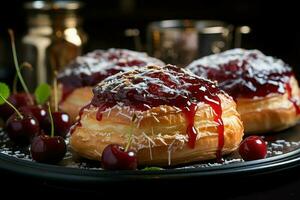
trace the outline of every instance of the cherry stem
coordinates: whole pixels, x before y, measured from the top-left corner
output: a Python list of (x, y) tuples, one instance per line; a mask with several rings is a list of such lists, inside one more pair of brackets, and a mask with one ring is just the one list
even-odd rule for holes
[[(15, 74), (13, 82), (13, 92), (14, 94), (17, 93), (17, 88), (18, 76), (19, 75)], [(25, 67), (31, 70), (32, 70), (32, 65), (29, 63), (25, 62), (21, 64), (20, 69), (21, 70)]]
[(48, 103), (48, 112), (50, 117), (51, 129), (51, 137), (54, 137), (54, 123), (52, 114), (51, 110), (50, 103)]
[(16, 112), (20, 119), (23, 119), (23, 116), (13, 104), (12, 104), (0, 94), (0, 98), (6, 103)]
[(17, 57), (16, 49), (15, 44), (15, 40), (14, 33), (12, 29), (8, 29), (8, 31), (11, 41), (12, 50), (14, 63), (16, 71), (17, 74), (23, 88), (26, 94), (27, 93), (29, 95), (31, 100), (32, 100), (28, 89), (23, 78), (21, 74), (19, 65)]
[(54, 71), (53, 87), (54, 91), (54, 108), (55, 112), (58, 112), (58, 97), (57, 90), (58, 92), (57, 86), (58, 88), (57, 83), (57, 77), (56, 79), (57, 75), (57, 71)]

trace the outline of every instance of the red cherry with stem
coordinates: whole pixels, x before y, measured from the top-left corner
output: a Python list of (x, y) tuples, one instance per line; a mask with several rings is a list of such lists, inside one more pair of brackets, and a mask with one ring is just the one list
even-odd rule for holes
[[(61, 136), (65, 138), (70, 129), (70, 128), (72, 124), (70, 117), (67, 113), (63, 112), (52, 112), (52, 116), (54, 124), (54, 129), (55, 135)], [(51, 130), (51, 121), (49, 116), (47, 116), (43, 123), (43, 128), (48, 135), (50, 134)]]
[(39, 124), (36, 118), (30, 115), (20, 113), (18, 109), (13, 106), (7, 99), (0, 94), (0, 98), (16, 112), (6, 121), (5, 128), (6, 132), (11, 140), (18, 144), (28, 144), (34, 136), (38, 134), (40, 129), (39, 128)]
[(38, 120), (34, 117), (28, 114), (21, 114), (21, 117), (19, 114), (15, 113), (8, 119), (5, 126), (5, 130), (11, 140), (17, 144), (24, 145), (25, 145), (29, 144), (34, 136), (38, 135), (40, 130)]
[[(54, 131), (56, 135), (61, 136), (65, 138), (70, 129), (70, 128), (72, 124), (70, 117), (67, 113), (58, 111), (58, 103), (57, 84), (57, 78), (56, 80), (57, 73), (55, 70), (54, 73), (53, 85), (54, 95), (54, 111), (56, 112), (52, 112), (51, 115), (52, 118), (54, 123)], [(51, 121), (49, 115), (46, 119), (43, 124), (43, 128), (48, 135), (50, 133)]]
[[(15, 109), (17, 108), (28, 105), (33, 105), (34, 101), (31, 94), (30, 93), (21, 74), (19, 63), (17, 58), (17, 54), (15, 44), (15, 39), (13, 31), (10, 28), (8, 31), (11, 40), (11, 44), (13, 57), (14, 65), (16, 70), (16, 74), (23, 88), (25, 93), (16, 93), (12, 95), (8, 99), (5, 99), (5, 104), (0, 107), (0, 115), (3, 119), (7, 119), (9, 116), (13, 114)], [(22, 119), (21, 115), (18, 116)], [(19, 114), (21, 114), (17, 112), (19, 111), (16, 112)]]
[[(14, 108), (13, 110), (7, 103), (0, 105), (0, 116), (3, 120), (7, 120), (14, 112)], [(17, 103), (15, 99), (10, 96), (8, 99), (9, 102), (16, 107), (17, 107)]]
[[(23, 92), (21, 93), (16, 93), (11, 95), (7, 100), (8, 101), (16, 108), (19, 108), (23, 106), (33, 105), (33, 96)], [(11, 106), (6, 103), (2, 105), (0, 105), (0, 117), (5, 120), (9, 118), (15, 111), (14, 110)]]
[(49, 163), (54, 163), (58, 162), (63, 159), (66, 153), (67, 149), (65, 141), (61, 136), (54, 136), (54, 122), (51, 111), (50, 105), (48, 103), (48, 111), (50, 119), (51, 125), (51, 134), (50, 136), (46, 135), (41, 135), (34, 138), (31, 144), (31, 146), (30, 151), (33, 159), (38, 162)]
[(106, 146), (102, 153), (101, 160), (102, 167), (105, 169), (112, 170), (133, 170), (137, 169), (137, 157), (135, 152), (131, 150), (125, 151), (125, 149), (119, 145), (115, 144), (111, 144), (107, 146)]
[(242, 142), (239, 147), (239, 153), (243, 159), (247, 161), (261, 159), (265, 158), (267, 154), (267, 146), (265, 142), (261, 137), (257, 136), (250, 136), (245, 139)]
[(27, 105), (29, 106), (24, 106), (19, 108), (19, 110), (23, 113), (29, 114), (33, 116), (38, 120), (40, 125), (43, 123), (47, 116), (47, 112), (43, 107), (36, 105)]

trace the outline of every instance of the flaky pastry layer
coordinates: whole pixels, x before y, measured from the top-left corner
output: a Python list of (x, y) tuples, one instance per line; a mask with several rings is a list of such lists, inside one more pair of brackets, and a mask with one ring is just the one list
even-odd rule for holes
[[(66, 97), (64, 101), (61, 102), (59, 106), (60, 110), (61, 110), (69, 114), (72, 121), (75, 122), (81, 108), (90, 103), (90, 102), (93, 97), (92, 87), (81, 87), (76, 89), (71, 93), (71, 94)], [(62, 89), (60, 85), (59, 90), (60, 98), (58, 99), (61, 99)]]
[[(101, 153), (106, 146), (113, 143), (125, 146), (128, 142), (131, 131), (133, 135), (131, 147), (137, 151), (139, 165), (157, 165), (161, 166), (182, 164), (197, 161), (216, 158), (216, 152), (218, 148), (218, 136), (217, 123), (213, 121), (214, 117), (212, 108), (208, 105), (201, 103), (198, 106), (195, 118), (194, 125), (198, 133), (195, 145), (195, 148), (190, 148), (187, 143), (188, 139), (186, 132), (187, 125), (185, 116), (179, 108), (164, 105), (142, 112), (132, 111), (129, 107), (115, 106), (114, 108), (106, 110), (102, 115), (102, 121), (96, 120), (97, 108), (93, 107), (84, 110), (81, 120), (81, 126), (77, 126), (71, 135), (70, 142), (71, 148), (81, 156), (94, 160), (101, 160)], [(243, 133), (243, 127), (240, 116), (236, 110), (236, 103), (225, 95), (219, 94), (222, 104), (222, 117), (224, 124), (224, 146), (222, 150), (223, 155), (227, 154), (237, 149), (242, 139)], [(132, 122), (133, 115), (136, 115), (135, 123)]]
[(299, 89), (297, 81), (294, 77), (291, 77), (290, 83), (292, 91), (292, 97), (290, 100), (288, 93), (280, 94), (272, 94), (265, 97), (256, 98), (252, 99), (246, 98), (237, 98), (237, 109), (241, 116), (245, 129), (245, 133), (253, 134), (266, 133), (274, 131), (279, 131), (285, 129), (294, 125), (298, 122), (299, 118), (297, 114), (295, 106), (292, 102), (291, 99), (294, 101), (299, 101)]

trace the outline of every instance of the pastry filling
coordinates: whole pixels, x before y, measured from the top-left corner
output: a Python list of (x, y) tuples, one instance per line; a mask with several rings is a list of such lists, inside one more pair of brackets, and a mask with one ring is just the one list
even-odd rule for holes
[(97, 119), (101, 120), (104, 111), (117, 105), (124, 106), (128, 106), (134, 110), (143, 111), (162, 105), (166, 105), (173, 106), (180, 109), (185, 115), (187, 123), (187, 128), (186, 133), (189, 139), (188, 142), (189, 147), (194, 148), (197, 136), (197, 132), (194, 126), (194, 120), (198, 103), (204, 103), (210, 105), (214, 113), (214, 120), (217, 124), (218, 133), (219, 137), (217, 157), (220, 158), (222, 149), (224, 144), (224, 127), (222, 119), (222, 111), (220, 98), (218, 96), (222, 91), (212, 82), (194, 75), (184, 70), (168, 64), (166, 67), (151, 66), (134, 70), (129, 72), (119, 73), (104, 80), (93, 89), (94, 97), (92, 100), (91, 105), (98, 108)]
[(268, 56), (266, 56), (258, 50), (252, 50), (234, 49), (218, 54), (205, 57), (195, 61), (188, 66), (189, 69), (198, 75), (213, 80), (217, 80), (219, 87), (225, 91), (235, 99), (240, 97), (249, 98), (265, 97), (266, 96), (273, 93), (283, 94), (287, 92), (290, 100), (293, 104), (298, 114), (300, 113), (299, 105), (297, 101), (292, 98), (292, 92), (290, 84), (290, 78), (294, 75), (291, 68), (281, 60)]

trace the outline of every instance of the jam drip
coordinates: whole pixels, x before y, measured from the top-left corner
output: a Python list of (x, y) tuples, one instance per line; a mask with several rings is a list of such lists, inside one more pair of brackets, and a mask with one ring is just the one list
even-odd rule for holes
[(194, 122), (195, 114), (197, 110), (197, 104), (193, 103), (188, 107), (186, 107), (182, 108), (182, 110), (185, 115), (185, 116), (187, 123), (187, 128), (186, 132), (187, 132), (189, 138), (188, 143), (188, 144), (190, 148), (194, 148), (195, 146), (195, 142), (197, 138), (197, 131), (194, 126)]
[(290, 84), (288, 84), (290, 83), (286, 84), (286, 89), (288, 94), (288, 98), (289, 100), (293, 105), (296, 111), (297, 116), (298, 115), (300, 114), (300, 110), (299, 103), (297, 100), (292, 97), (292, 88)]
[(82, 126), (81, 121), (82, 116), (85, 109), (88, 109), (91, 105), (92, 104), (88, 104), (84, 106), (80, 109), (78, 116), (79, 116), (76, 121), (75, 125), (72, 127), (71, 126), (70, 133), (72, 135), (76, 128), (76, 127), (80, 127)]
[(222, 53), (209, 56), (197, 60), (190, 64), (187, 68), (196, 74), (202, 77), (218, 81), (219, 87), (225, 91), (235, 99), (239, 97), (251, 98), (258, 97), (264, 97), (272, 93), (284, 94), (287, 90), (289, 94), (289, 99), (293, 104), (298, 114), (300, 113), (300, 109), (296, 101), (292, 98), (291, 94), (290, 79), (293, 75), (292, 69), (281, 60), (268, 56), (266, 56), (259, 51), (253, 50), (233, 49)]
[(219, 105), (221, 105), (220, 98), (217, 104), (215, 104), (211, 105), (215, 113), (214, 114), (214, 123), (215, 121), (218, 125), (217, 127), (219, 139), (218, 137), (218, 149), (216, 153), (216, 156), (219, 161), (222, 162), (222, 151), (224, 144), (224, 126), (222, 118), (221, 119), (222, 114), (222, 110), (221, 106), (217, 106)]
[(63, 84), (63, 90), (61, 102), (65, 100), (68, 95), (72, 93), (74, 89), (87, 86), (94, 86), (107, 77), (115, 74), (121, 71), (127, 71), (134, 66), (139, 67), (153, 64), (160, 65), (164, 63), (157, 59), (147, 56), (147, 54), (123, 49), (110, 49), (106, 51), (102, 50), (96, 50), (87, 54), (83, 56), (78, 57), (75, 61), (69, 64), (63, 71), (59, 73), (58, 77), (58, 81)]
[(195, 115), (197, 108), (197, 104), (201, 102), (210, 105), (214, 112), (214, 120), (218, 125), (219, 142), (217, 155), (220, 157), (224, 142), (224, 127), (221, 117), (222, 113), (221, 102), (218, 95), (221, 91), (216, 86), (213, 82), (207, 80), (194, 75), (191, 73), (171, 65), (165, 67), (151, 66), (134, 70), (129, 72), (119, 73), (104, 80), (93, 89), (94, 97), (91, 103), (93, 106), (98, 107), (98, 111), (97, 118), (101, 120), (100, 114), (107, 109), (117, 105), (122, 106), (128, 106), (136, 110), (143, 111), (162, 105), (174, 106), (181, 109), (186, 118), (187, 124), (187, 128), (186, 132), (189, 138), (188, 144), (190, 148), (194, 148), (196, 140), (197, 134), (194, 124)]

